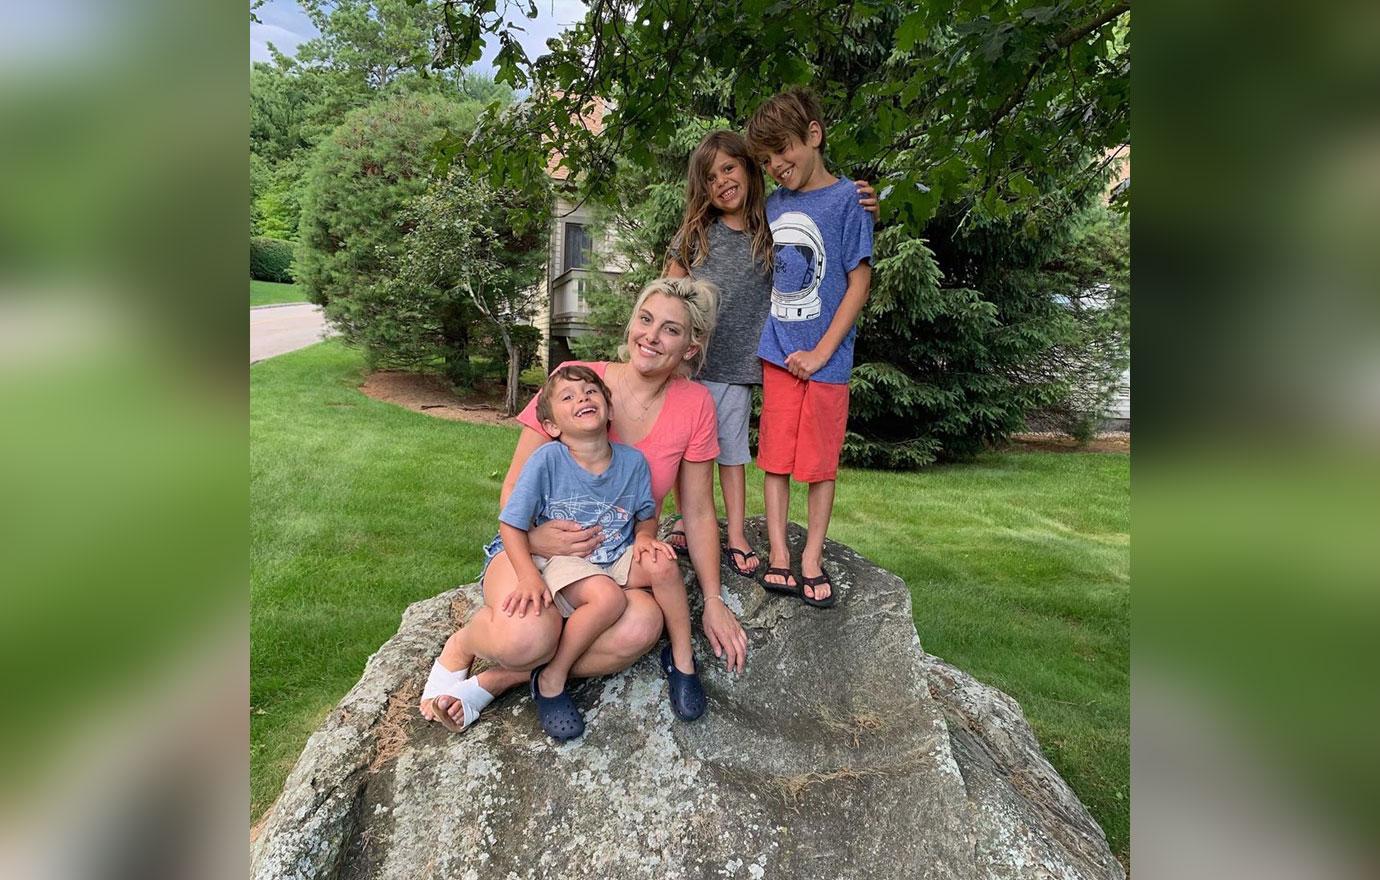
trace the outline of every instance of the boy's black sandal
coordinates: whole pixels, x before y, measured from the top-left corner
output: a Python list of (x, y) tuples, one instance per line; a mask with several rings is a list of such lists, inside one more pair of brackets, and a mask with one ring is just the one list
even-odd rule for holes
[(698, 675), (698, 669), (693, 673), (687, 674), (678, 670), (675, 666), (670, 645), (666, 644), (661, 653), (661, 664), (662, 670), (668, 681), (668, 696), (673, 713), (682, 721), (692, 721), (702, 716), (707, 708), (707, 699)]
[(763, 589), (769, 592), (800, 598), (804, 595), (798, 584), (794, 586), (788, 583), (772, 583), (766, 579), (771, 576), (780, 577), (784, 579), (793, 578), (793, 574), (789, 568), (777, 568), (767, 567), (760, 577), (759, 582)]
[(580, 736), (585, 731), (585, 723), (582, 714), (570, 696), (568, 689), (563, 689), (560, 694), (550, 698), (540, 695), (538, 684), (538, 676), (545, 667), (545, 664), (533, 670), (530, 679), (531, 694), (542, 729), (553, 738), (559, 741), (566, 741)]
[[(746, 569), (746, 563), (749, 558), (759, 559), (752, 549), (745, 551), (725, 545), (722, 549), (722, 554), (729, 567), (738, 575), (744, 577), (751, 577), (755, 575), (756, 569)], [(741, 566), (737, 561), (737, 557), (741, 557), (744, 562)]]
[[(836, 603), (837, 597), (837, 591), (827, 571), (821, 568), (821, 575), (814, 577), (800, 577), (801, 588), (799, 595), (802, 601), (813, 607), (822, 608), (832, 607)], [(829, 596), (823, 599), (813, 598), (805, 593), (804, 587), (818, 587), (826, 584), (830, 586)]]

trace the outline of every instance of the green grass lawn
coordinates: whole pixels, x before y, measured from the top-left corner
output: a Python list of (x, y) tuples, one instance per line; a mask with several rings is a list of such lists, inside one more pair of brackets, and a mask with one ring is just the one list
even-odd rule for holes
[(273, 304), (307, 302), (307, 297), (296, 285), (263, 281), (250, 279), (250, 307)]
[[(405, 605), (475, 578), (481, 559), (480, 545), (494, 534), (498, 491), (517, 435), (514, 430), (433, 419), (366, 398), (356, 390), (363, 369), (360, 355), (331, 341), (251, 366), (251, 815), (255, 820), (272, 801), (308, 736), (358, 678), (367, 657), (396, 630)], [(986, 455), (974, 463), (903, 474), (848, 470), (841, 474), (831, 535), (902, 577), (912, 590), (916, 627), (925, 648), (1020, 701), (1051, 761), (1089, 807), (1123, 859), (1129, 847), (1129, 458), (1125, 455), (1007, 453)], [(749, 486), (749, 514), (762, 512), (759, 474)], [(793, 518), (804, 521), (804, 487), (793, 496)]]

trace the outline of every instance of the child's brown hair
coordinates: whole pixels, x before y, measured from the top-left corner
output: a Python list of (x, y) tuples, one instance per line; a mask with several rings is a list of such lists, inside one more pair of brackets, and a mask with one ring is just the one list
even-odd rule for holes
[(601, 377), (590, 367), (579, 364), (567, 364), (559, 367), (552, 372), (538, 394), (536, 412), (539, 422), (554, 421), (550, 400), (558, 381), (590, 382), (597, 386), (606, 401), (610, 422), (612, 418), (612, 405), (611, 392)]
[(764, 187), (760, 170), (744, 138), (734, 132), (720, 130), (709, 133), (700, 143), (691, 156), (688, 167), (686, 208), (681, 226), (673, 239), (673, 247), (678, 253), (678, 261), (689, 271), (703, 262), (708, 253), (708, 230), (720, 211), (713, 205), (708, 182), (715, 156), (720, 152), (743, 165), (746, 188), (743, 203), (743, 210), (752, 256), (763, 270), (772, 266), (772, 240), (766, 219)]
[(822, 154), (826, 146), (826, 127), (819, 103), (812, 93), (802, 87), (794, 87), (772, 97), (757, 108), (747, 125), (746, 133), (749, 147), (755, 156), (760, 159), (770, 153), (782, 151), (793, 138), (805, 142), (808, 138), (810, 122), (819, 123), (821, 134), (819, 150)]

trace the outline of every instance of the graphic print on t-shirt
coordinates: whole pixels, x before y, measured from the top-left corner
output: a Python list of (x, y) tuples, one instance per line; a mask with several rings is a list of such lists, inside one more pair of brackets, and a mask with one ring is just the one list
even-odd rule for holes
[(785, 212), (769, 225), (773, 239), (774, 265), (772, 295), (772, 316), (783, 323), (812, 320), (820, 316), (822, 308), (819, 290), (825, 276), (826, 262), (823, 238), (817, 225), (807, 214), (799, 212)]
[[(633, 519), (632, 513), (623, 503), (615, 503), (590, 495), (549, 500), (545, 513), (548, 519), (573, 521), (586, 528), (596, 525), (600, 527), (604, 536), (603, 541), (587, 558), (594, 564), (608, 564), (617, 560), (627, 526)], [(617, 502), (626, 502), (632, 499), (619, 498)]]

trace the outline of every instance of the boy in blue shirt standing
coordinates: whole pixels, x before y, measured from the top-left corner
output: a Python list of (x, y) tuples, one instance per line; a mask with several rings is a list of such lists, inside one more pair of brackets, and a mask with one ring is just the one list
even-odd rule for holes
[[(757, 353), (764, 363), (758, 466), (763, 470), (770, 557), (762, 583), (767, 590), (797, 596), (810, 605), (829, 608), (837, 600), (830, 577), (821, 564), (834, 499), (836, 474), (846, 426), (856, 322), (870, 291), (873, 220), (859, 204), (853, 183), (831, 175), (824, 163), (825, 127), (817, 100), (803, 89), (791, 89), (768, 100), (756, 111), (746, 127), (749, 146), (779, 186), (765, 201), (773, 241), (774, 265), (771, 307)], [(786, 534), (791, 477), (808, 484), (808, 529), (798, 584), (791, 570)]]

